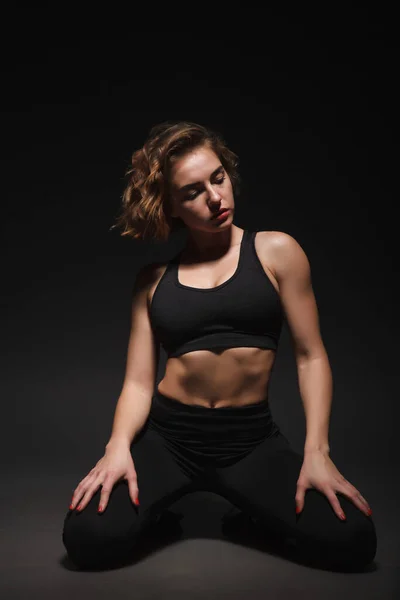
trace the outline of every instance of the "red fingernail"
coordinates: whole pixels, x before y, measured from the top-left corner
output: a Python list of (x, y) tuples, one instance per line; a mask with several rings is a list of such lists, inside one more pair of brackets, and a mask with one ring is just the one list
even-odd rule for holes
[(69, 507), (70, 510), (73, 509), (73, 503), (71, 503)]
[(369, 517), (370, 516), (372, 515), (372, 509), (368, 509), (367, 513)]
[(141, 505), (139, 504), (139, 500), (140, 499), (136, 498), (135, 503), (137, 506)]
[(101, 504), (98, 508), (98, 512), (102, 512), (103, 511), (103, 507)]
[(343, 512), (339, 514), (339, 516), (342, 520), (346, 520), (345, 514)]
[(299, 514), (301, 511), (300, 507), (296, 506), (296, 514)]
[(81, 504), (77, 506), (77, 510), (81, 510), (82, 509), (82, 505)]

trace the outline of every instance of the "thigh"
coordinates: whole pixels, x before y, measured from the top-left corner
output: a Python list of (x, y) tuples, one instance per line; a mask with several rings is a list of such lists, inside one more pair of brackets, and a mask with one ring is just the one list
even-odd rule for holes
[(302, 459), (290, 446), (286, 438), (281, 433), (266, 439), (243, 458), (231, 465), (216, 470), (216, 483), (219, 492), (233, 504), (256, 519), (280, 531), (287, 531), (296, 524), (295, 504), (296, 482), (301, 469)]
[(157, 432), (146, 427), (130, 448), (137, 474), (140, 506), (134, 505), (130, 497), (127, 482), (123, 480), (118, 481), (112, 489), (107, 507), (101, 515), (97, 511), (100, 499), (101, 486), (95, 493), (82, 512), (68, 511), (64, 521), (63, 540), (65, 547), (72, 556), (85, 555), (100, 551), (102, 546), (117, 544), (121, 551), (133, 542), (135, 537), (162, 510), (191, 489), (192, 481), (180, 468), (171, 454), (164, 447), (163, 440)]
[(281, 433), (277, 436), (266, 439), (248, 455), (233, 465), (218, 470), (217, 482), (220, 493), (239, 508), (254, 518), (263, 526), (303, 544), (305, 549), (311, 553), (329, 549), (329, 553), (337, 558), (341, 552), (344, 560), (357, 560), (357, 556), (368, 553), (370, 559), (376, 554), (376, 535), (373, 522), (354, 505), (352, 501), (342, 494), (337, 494), (346, 515), (346, 521), (342, 522), (336, 515), (327, 497), (320, 490), (310, 489), (306, 491), (303, 511), (297, 516), (295, 510), (295, 498), (298, 479), (304, 457), (292, 448), (285, 436)]
[(142, 515), (148, 513), (153, 516), (161, 511), (184, 494), (190, 492), (194, 484), (195, 473), (182, 468), (181, 457), (179, 451), (172, 452), (169, 446), (158, 431), (147, 426), (139, 439), (131, 447), (131, 452), (136, 470), (140, 504), (139, 511)]

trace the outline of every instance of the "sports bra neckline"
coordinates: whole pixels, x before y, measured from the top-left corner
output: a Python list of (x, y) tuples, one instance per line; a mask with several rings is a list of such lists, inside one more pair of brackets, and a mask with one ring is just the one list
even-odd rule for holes
[(182, 284), (179, 280), (178, 274), (181, 255), (183, 251), (183, 249), (179, 254), (176, 259), (174, 266), (173, 278), (176, 286), (184, 289), (191, 290), (197, 292), (210, 292), (221, 289), (227, 285), (237, 277), (241, 269), (242, 264), (243, 260), (243, 254), (244, 240), (248, 233), (247, 230), (243, 230), (243, 234), (241, 239), (239, 251), (239, 256), (238, 263), (236, 269), (233, 274), (229, 279), (214, 287), (208, 288), (200, 288), (189, 286)]

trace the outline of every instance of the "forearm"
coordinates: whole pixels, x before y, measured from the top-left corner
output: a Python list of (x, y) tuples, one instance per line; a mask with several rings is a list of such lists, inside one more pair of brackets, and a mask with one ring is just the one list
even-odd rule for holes
[(130, 446), (134, 438), (140, 431), (143, 427), (149, 415), (151, 406), (152, 394), (143, 390), (139, 387), (132, 384), (131, 386), (126, 386), (122, 391), (117, 403), (113, 423), (111, 436), (109, 441), (105, 447), (122, 444)]
[(319, 450), (329, 453), (330, 450), (328, 438), (329, 434), (329, 423), (331, 410), (333, 382), (332, 381), (332, 374), (327, 354), (325, 352), (318, 357), (301, 359), (297, 360), (298, 370), (298, 377), (300, 393), (304, 409), (306, 421), (306, 436), (304, 450), (305, 453), (311, 450)]

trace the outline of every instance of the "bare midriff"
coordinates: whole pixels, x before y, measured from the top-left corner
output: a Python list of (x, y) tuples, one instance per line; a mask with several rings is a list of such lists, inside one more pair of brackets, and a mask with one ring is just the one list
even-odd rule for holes
[[(254, 347), (229, 347), (192, 351), (177, 357), (167, 359), (164, 377), (156, 387), (159, 392), (184, 404), (215, 408), (243, 406), (267, 400), (268, 388), (276, 354), (276, 350)], [(240, 245), (236, 244), (225, 256), (214, 264), (200, 265), (186, 265), (183, 256), (179, 269), (179, 281), (186, 285), (199, 287), (203, 281), (205, 288), (218, 285), (229, 278), (237, 267)], [(148, 302), (150, 307), (154, 293), (167, 265), (162, 263), (155, 269), (153, 282), (149, 290)], [(262, 265), (276, 290), (278, 291), (278, 284), (272, 272), (262, 260)], [(257, 235), (255, 243), (257, 252), (260, 257)]]
[(269, 381), (275, 357), (275, 351), (268, 349), (264, 349), (249, 347), (237, 347), (233, 348), (194, 351), (167, 360), (165, 374), (157, 388), (159, 392), (185, 404), (202, 406), (208, 408), (218, 408), (254, 404), (266, 399)]

